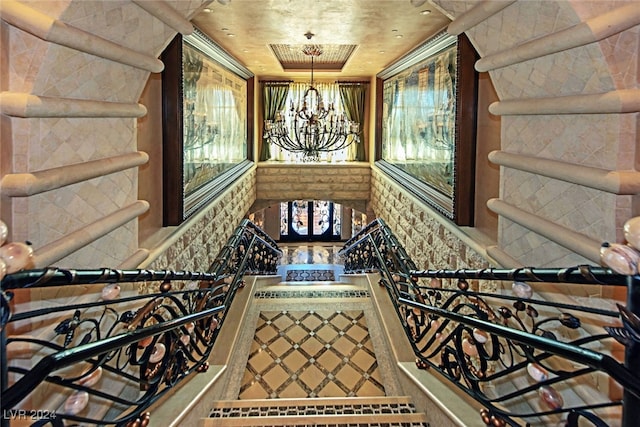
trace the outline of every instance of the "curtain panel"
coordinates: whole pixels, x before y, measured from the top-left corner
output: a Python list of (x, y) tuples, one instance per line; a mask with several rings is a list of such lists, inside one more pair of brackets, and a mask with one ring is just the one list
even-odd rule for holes
[[(360, 136), (364, 135), (363, 134), (365, 107), (365, 102), (367, 85), (359, 83), (339, 83), (339, 86), (342, 103), (345, 114), (348, 120), (356, 122), (360, 124)], [(350, 149), (356, 152), (351, 156), (357, 161), (365, 161), (365, 142), (362, 138), (359, 143), (351, 145)]]
[[(275, 120), (277, 112), (283, 110), (285, 107), (289, 91), (290, 82), (263, 82), (263, 114), (264, 120)], [(270, 148), (270, 143), (262, 137), (262, 142), (259, 157), (259, 161), (265, 161), (271, 159)]]

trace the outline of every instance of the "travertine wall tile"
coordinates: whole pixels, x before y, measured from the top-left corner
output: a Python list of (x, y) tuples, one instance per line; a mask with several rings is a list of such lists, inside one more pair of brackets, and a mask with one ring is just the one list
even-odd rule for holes
[(365, 201), (369, 199), (370, 183), (370, 170), (368, 165), (353, 166), (343, 165), (336, 166), (326, 165), (271, 165), (258, 167), (257, 172), (256, 184), (257, 200), (280, 200), (284, 201), (302, 198), (342, 201), (349, 200), (356, 200)]
[[(29, 93), (43, 96), (137, 103), (150, 72), (44, 41), (17, 28), (8, 27), (9, 73), (6, 90)], [(2, 145), (11, 143), (13, 152), (11, 170), (2, 172), (32, 172), (136, 151), (136, 118), (11, 118), (11, 141), (2, 141)], [(26, 198), (13, 199), (11, 203), (12, 219), (7, 218), (14, 240), (30, 240), (36, 250), (137, 200), (137, 169), (130, 169)], [(126, 0), (104, 1), (27, 1), (22, 2), (51, 17), (79, 29), (154, 58), (158, 56), (175, 34), (173, 30), (132, 2)], [(138, 248), (137, 221), (132, 221), (60, 261), (60, 265), (76, 268), (118, 265)], [(169, 2), (187, 17), (203, 4), (204, 0), (176, 1)]]
[[(523, 99), (599, 93), (621, 89), (638, 87), (638, 48), (640, 28), (635, 27), (604, 40), (489, 71), (500, 100)], [(502, 116), (502, 150), (575, 164), (612, 170), (633, 170), (637, 162), (637, 116), (632, 114), (561, 115)], [(628, 196), (619, 196), (509, 168), (501, 168), (500, 198), (507, 203), (596, 240), (622, 241), (621, 225), (635, 213)], [(584, 2), (518, 1), (466, 32), (470, 39), (482, 56), (514, 48), (526, 42), (566, 29), (619, 7), (625, 6), (631, 2)], [(577, 263), (593, 263), (539, 235), (504, 218), (499, 218), (499, 247), (526, 265), (559, 266)], [(454, 19), (472, 6), (469, 2), (437, 1), (438, 5), (448, 10)]]
[(11, 60), (8, 66), (8, 86), (5, 90), (30, 93), (41, 66), (41, 61), (48, 47), (48, 43), (19, 29), (10, 26), (8, 30), (9, 38), (8, 42), (11, 55)]

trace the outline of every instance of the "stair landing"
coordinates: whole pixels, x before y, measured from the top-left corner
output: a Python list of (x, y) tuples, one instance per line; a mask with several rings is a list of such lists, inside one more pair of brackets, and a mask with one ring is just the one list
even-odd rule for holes
[(225, 400), (336, 397), (361, 397), (402, 395), (394, 373), (394, 365), (367, 287), (364, 283), (319, 282), (275, 282), (271, 280), (254, 286), (243, 322), (243, 328), (236, 340), (229, 367), (230, 385), (218, 399)]
[[(244, 399), (267, 398), (265, 399), (321, 397), (385, 396), (385, 391), (367, 321), (364, 311), (360, 309), (337, 309), (331, 306), (316, 304), (298, 309), (294, 304), (289, 310), (260, 310), (238, 398)], [(296, 295), (300, 290), (296, 287)]]

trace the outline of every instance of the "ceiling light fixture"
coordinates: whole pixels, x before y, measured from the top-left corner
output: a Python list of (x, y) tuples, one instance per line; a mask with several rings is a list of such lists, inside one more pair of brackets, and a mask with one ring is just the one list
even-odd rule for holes
[(359, 133), (360, 135), (359, 124), (346, 119), (344, 113), (338, 112), (333, 104), (325, 105), (319, 92), (313, 84), (314, 59), (323, 53), (321, 45), (305, 45), (302, 52), (311, 58), (311, 78), (309, 88), (305, 91), (301, 104), (295, 108), (292, 101), (289, 111), (277, 112), (275, 120), (264, 120), (264, 139), (290, 152), (303, 154), (303, 161), (319, 161), (321, 153), (334, 151), (343, 149), (355, 142), (360, 143)]

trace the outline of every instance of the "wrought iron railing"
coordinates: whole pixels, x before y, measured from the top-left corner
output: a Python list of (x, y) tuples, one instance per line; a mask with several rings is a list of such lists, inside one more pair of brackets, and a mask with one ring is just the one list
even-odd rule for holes
[(2, 425), (6, 426), (15, 421), (31, 420), (33, 426), (93, 425), (146, 426), (149, 422), (149, 407), (179, 383), (194, 374), (208, 370), (208, 358), (237, 291), (244, 286), (244, 274), (275, 274), (280, 252), (275, 242), (246, 219), (235, 231), (207, 272), (97, 269), (93, 270), (64, 270), (53, 267), (19, 272), (6, 276), (1, 283), (1, 322)]
[[(599, 426), (616, 425), (635, 426), (640, 418), (640, 353), (637, 346), (640, 341), (640, 309), (639, 276), (624, 276), (598, 266), (581, 266), (563, 269), (502, 269), (418, 270), (384, 222), (378, 218), (345, 244), (341, 254), (345, 259), (345, 273), (380, 272), (380, 284), (386, 287), (417, 358), (416, 363), (419, 368), (436, 370), (483, 406), (480, 414), (486, 425), (561, 425), (574, 426), (588, 424)], [(600, 296), (619, 289), (626, 300), (625, 306)], [(584, 295), (585, 290), (596, 297), (563, 298), (563, 293), (552, 288), (563, 285), (568, 295)]]

